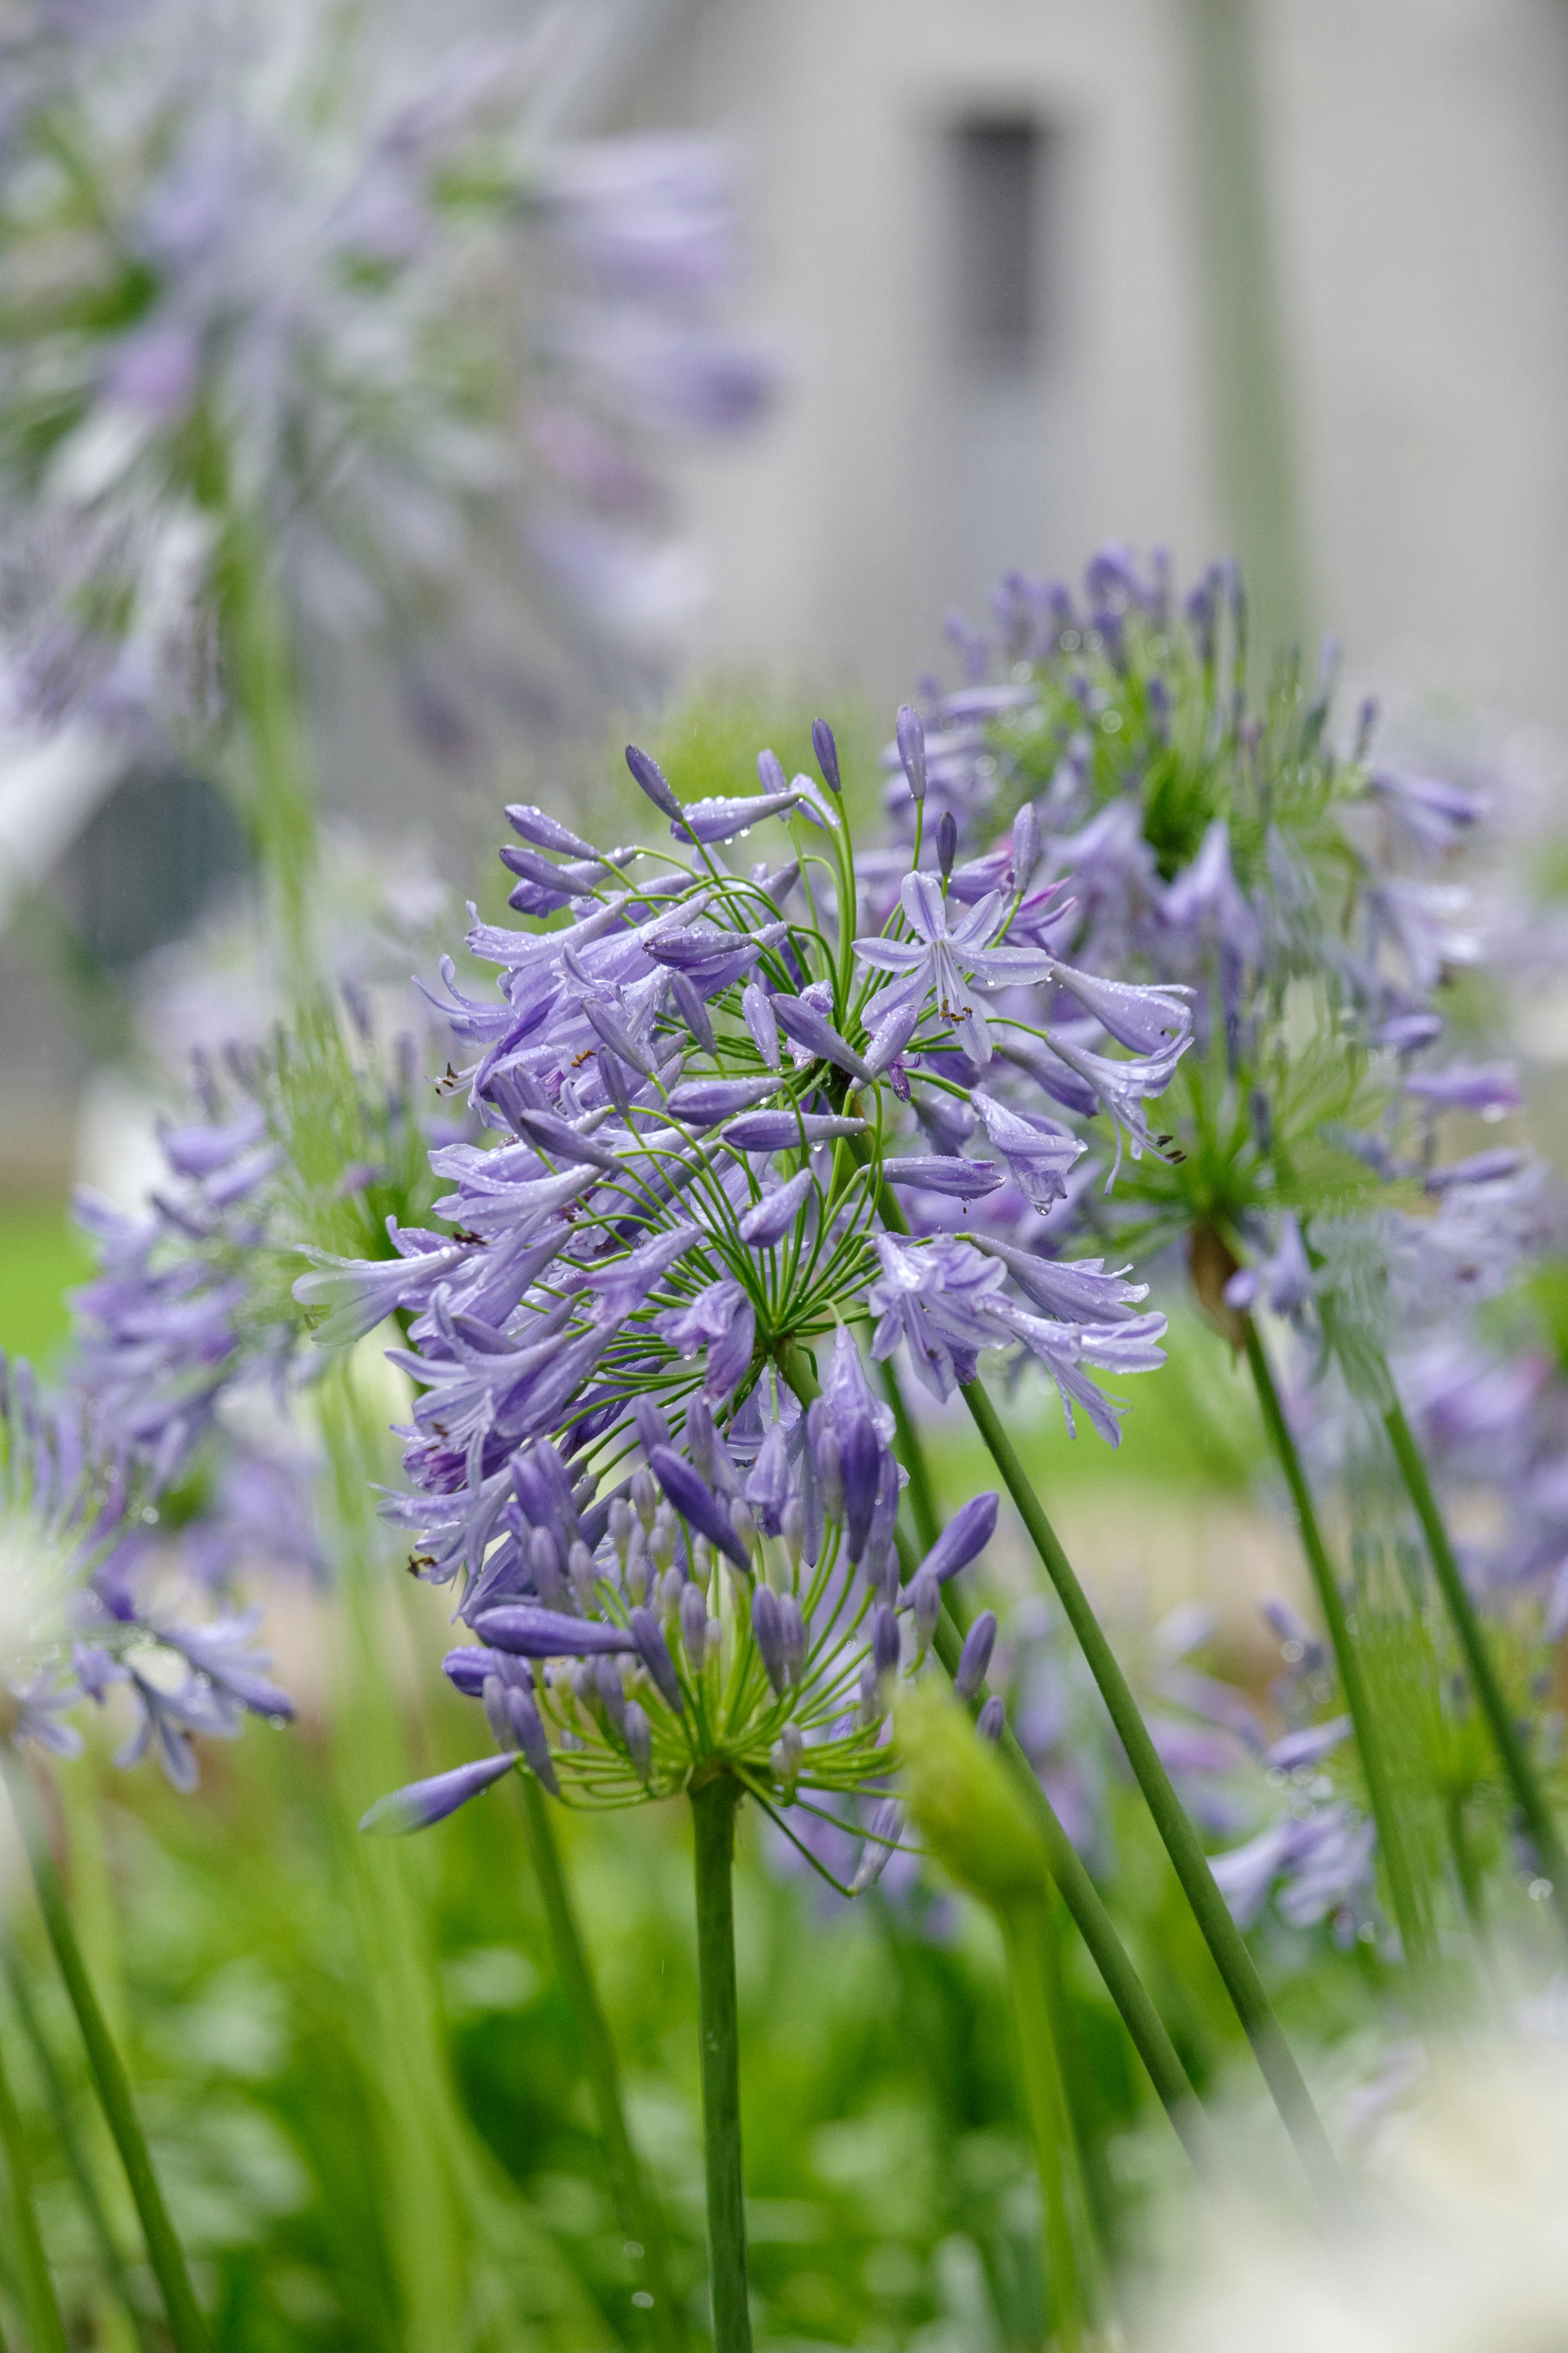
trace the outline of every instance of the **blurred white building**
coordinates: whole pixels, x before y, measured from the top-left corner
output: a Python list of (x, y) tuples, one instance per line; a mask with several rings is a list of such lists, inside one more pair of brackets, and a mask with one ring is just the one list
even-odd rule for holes
[(637, 121), (710, 125), (733, 135), (750, 162), (758, 264), (756, 307), (793, 348), (795, 383), (771, 435), (702, 470), (695, 489), (717, 575), (711, 625), (726, 655), (850, 674), (890, 697), (937, 649), (942, 608), (979, 604), (1006, 565), (1071, 573), (1101, 538), (1170, 544), (1184, 572), (1237, 546), (1275, 627), (1336, 630), (1358, 672), (1395, 670), (1492, 699), (1519, 718), (1568, 724), (1568, 7), (1554, 0), (689, 0), (648, 20), (616, 113)]

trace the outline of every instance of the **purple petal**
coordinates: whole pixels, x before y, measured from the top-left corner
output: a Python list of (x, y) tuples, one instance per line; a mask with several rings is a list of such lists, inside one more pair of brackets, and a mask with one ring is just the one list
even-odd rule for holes
[(513, 1765), (513, 1757), (506, 1753), (470, 1762), (412, 1784), (374, 1802), (359, 1824), (361, 1831), (378, 1835), (401, 1835), (434, 1825), (500, 1779)]

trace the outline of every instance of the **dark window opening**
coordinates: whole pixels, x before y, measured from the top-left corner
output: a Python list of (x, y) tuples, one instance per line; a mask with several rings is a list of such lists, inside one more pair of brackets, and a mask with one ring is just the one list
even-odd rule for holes
[(128, 775), (87, 825), (63, 865), (62, 895), (85, 948), (108, 971), (121, 970), (189, 930), (226, 888), (245, 873), (250, 859), (245, 831), (230, 804), (212, 783), (188, 774), (139, 770)]
[(997, 114), (963, 119), (951, 132), (953, 191), (955, 326), (961, 358), (978, 372), (997, 375), (1026, 373), (1038, 361), (1042, 334), (1042, 235), (1048, 134), (1038, 121), (1026, 116)]

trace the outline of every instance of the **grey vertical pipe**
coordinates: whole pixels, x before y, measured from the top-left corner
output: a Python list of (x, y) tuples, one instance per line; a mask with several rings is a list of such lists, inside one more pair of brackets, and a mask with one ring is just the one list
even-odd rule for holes
[(1305, 643), (1313, 620), (1283, 312), (1270, 215), (1270, 183), (1262, 118), (1256, 0), (1177, 0), (1186, 47), (1187, 108), (1196, 234), (1205, 323), (1215, 473), (1221, 521), (1247, 580), (1256, 652), (1262, 658), (1282, 642)]

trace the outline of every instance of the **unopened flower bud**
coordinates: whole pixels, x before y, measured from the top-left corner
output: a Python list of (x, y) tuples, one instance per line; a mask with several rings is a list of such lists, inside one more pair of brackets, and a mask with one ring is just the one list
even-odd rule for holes
[(712, 1550), (705, 1538), (699, 1536), (693, 1539), (690, 1546), (692, 1576), (694, 1581), (705, 1588), (710, 1580), (712, 1569)]
[(996, 1638), (997, 1621), (994, 1611), (986, 1610), (975, 1619), (964, 1641), (952, 1685), (954, 1696), (966, 1703), (973, 1696), (985, 1678)]
[(652, 1778), (652, 1732), (648, 1717), (637, 1701), (626, 1701), (624, 1710), (622, 1730), (634, 1769), (645, 1785)]
[(708, 1654), (715, 1659), (720, 1655), (723, 1639), (723, 1622), (717, 1615), (711, 1615), (707, 1619), (706, 1630), (706, 1641)]
[(813, 720), (811, 731), (813, 748), (824, 782), (835, 795), (841, 795), (842, 787), (838, 754), (833, 731), (826, 720), (819, 717)]
[(682, 1641), (694, 1672), (700, 1672), (706, 1659), (708, 1621), (705, 1599), (700, 1588), (695, 1582), (685, 1586), (679, 1607)]
[(999, 1741), (1006, 1721), (1005, 1703), (1000, 1694), (992, 1694), (980, 1710), (975, 1721), (975, 1729), (979, 1736), (994, 1743)]
[(918, 804), (923, 803), (927, 786), (924, 723), (911, 705), (900, 706), (896, 723), (896, 741), (900, 758), (909, 783), (911, 797)]
[(639, 1549), (632, 1555), (626, 1565), (626, 1585), (627, 1592), (635, 1603), (642, 1603), (647, 1597), (652, 1568), (647, 1555)]
[(918, 1650), (921, 1656), (929, 1646), (941, 1613), (942, 1599), (940, 1580), (929, 1568), (921, 1567), (911, 1581), (909, 1590), (910, 1605), (916, 1627)]
[(665, 1570), (659, 1581), (660, 1606), (667, 1619), (679, 1614), (686, 1581), (679, 1569), (672, 1567)]
[(662, 1698), (678, 1713), (683, 1713), (683, 1701), (676, 1671), (662, 1630), (651, 1611), (639, 1606), (631, 1612), (630, 1630), (643, 1664)]
[(857, 1894), (866, 1892), (879, 1878), (899, 1841), (902, 1827), (902, 1810), (897, 1800), (886, 1799), (879, 1804), (868, 1823), (867, 1841), (850, 1888)]
[(806, 1652), (806, 1631), (798, 1599), (793, 1595), (780, 1597), (779, 1606), (786, 1669), (791, 1681), (798, 1684), (804, 1669)]
[(593, 1556), (585, 1543), (577, 1538), (569, 1548), (567, 1566), (572, 1587), (583, 1609), (587, 1612), (592, 1604), (596, 1584), (596, 1573)]
[(938, 828), (938, 862), (942, 881), (945, 885), (951, 878), (957, 846), (957, 825), (955, 817), (951, 810), (945, 810), (942, 816)]
[(544, 1727), (533, 1698), (522, 1690), (511, 1686), (507, 1693), (507, 1707), (518, 1746), (542, 1785), (552, 1795), (559, 1795), (559, 1787)]
[(883, 1694), (882, 1680), (878, 1672), (874, 1658), (868, 1657), (863, 1664), (858, 1684), (859, 1712), (862, 1724), (868, 1726), (879, 1723), (887, 1713), (887, 1704)]
[(816, 1457), (818, 1478), (822, 1488), (826, 1511), (829, 1520), (841, 1520), (844, 1513), (844, 1489), (838, 1443), (831, 1428), (823, 1425), (819, 1430), (816, 1444)]
[(804, 1761), (805, 1743), (799, 1728), (792, 1720), (784, 1726), (770, 1753), (770, 1763), (774, 1777), (787, 1794), (792, 1792), (800, 1774)]
[(789, 1555), (793, 1566), (798, 1567), (803, 1552), (805, 1531), (805, 1513), (798, 1495), (792, 1494), (784, 1506), (780, 1517), (780, 1535)]
[(646, 1531), (653, 1528), (658, 1499), (658, 1491), (652, 1475), (646, 1467), (639, 1466), (629, 1483), (632, 1504)]
[(617, 1495), (609, 1505), (607, 1530), (617, 1556), (624, 1565), (635, 1521), (632, 1510), (626, 1498)]
[(765, 1585), (759, 1585), (752, 1600), (752, 1630), (770, 1681), (776, 1693), (782, 1695), (787, 1687), (788, 1672), (782, 1617), (778, 1597)]
[(899, 1627), (895, 1612), (885, 1604), (879, 1603), (872, 1615), (872, 1662), (875, 1672), (879, 1677), (894, 1672), (899, 1665), (900, 1646)]
[(711, 1411), (705, 1399), (700, 1396), (689, 1405), (685, 1430), (686, 1451), (692, 1464), (710, 1487), (713, 1482), (714, 1426)]
[(615, 1661), (607, 1656), (602, 1655), (595, 1661), (594, 1673), (599, 1702), (609, 1723), (618, 1729), (624, 1717), (626, 1700), (618, 1668)]
[(667, 1503), (661, 1503), (655, 1513), (652, 1526), (648, 1535), (648, 1548), (654, 1560), (663, 1568), (668, 1568), (674, 1559), (676, 1541), (676, 1516)]
[(751, 1507), (743, 1499), (737, 1497), (730, 1504), (730, 1515), (736, 1533), (742, 1543), (749, 1548), (753, 1544), (756, 1535), (756, 1521)]
[(562, 1571), (560, 1551), (553, 1535), (547, 1529), (534, 1528), (529, 1540), (528, 1561), (534, 1587), (546, 1607), (557, 1609), (570, 1609), (571, 1599)]
[(499, 1676), (492, 1674), (485, 1677), (481, 1690), (482, 1704), (488, 1725), (498, 1746), (504, 1750), (515, 1749), (517, 1744), (507, 1705), (507, 1692)]
[(572, 1689), (575, 1699), (580, 1704), (591, 1710), (598, 1698), (594, 1662), (585, 1659), (577, 1662), (571, 1674)]

